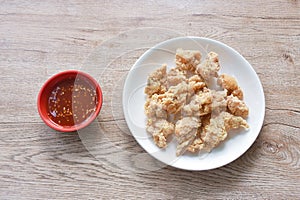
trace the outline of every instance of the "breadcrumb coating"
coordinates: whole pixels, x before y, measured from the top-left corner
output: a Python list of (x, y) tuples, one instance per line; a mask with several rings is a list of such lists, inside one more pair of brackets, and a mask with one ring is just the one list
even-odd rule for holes
[(231, 93), (233, 91), (237, 89), (238, 89), (238, 84), (235, 78), (229, 75), (226, 74), (222, 74), (218, 77), (217, 82), (221, 87), (225, 89), (229, 92)]
[(186, 73), (183, 71), (178, 70), (180, 69), (172, 68), (167, 75), (167, 82), (168, 88), (172, 86), (175, 86), (182, 82), (185, 82), (187, 78), (186, 77)]
[(155, 121), (148, 119), (147, 124), (147, 129), (146, 127), (147, 132), (151, 134), (152, 135), (154, 140), (158, 147), (165, 148), (167, 145), (167, 137), (173, 133), (174, 131), (174, 124), (164, 119), (156, 119)]
[(176, 54), (176, 68), (180, 70), (181, 71), (195, 71), (196, 68), (199, 63), (200, 65), (201, 55), (200, 51), (186, 50), (184, 50), (180, 48), (181, 49), (177, 49)]
[(244, 97), (243, 92), (240, 87), (239, 88), (233, 91), (232, 91), (231, 95), (235, 96), (241, 100), (243, 100), (243, 95)]
[(217, 115), (223, 111), (226, 111), (227, 105), (226, 96), (227, 98), (227, 92), (226, 90), (222, 91), (218, 91), (212, 90), (212, 100), (211, 111), (213, 115)]
[(201, 90), (205, 87), (207, 87), (207, 86), (203, 79), (198, 75), (194, 75), (188, 79), (189, 93), (191, 95), (192, 95), (199, 92)]
[(198, 151), (202, 148), (203, 148), (202, 145), (203, 147), (203, 142), (201, 138), (196, 138), (193, 143), (189, 146), (187, 150), (190, 152), (194, 153)]
[(232, 96), (228, 96), (227, 99), (228, 108), (230, 112), (231, 113), (236, 116), (240, 116), (244, 118), (246, 118), (248, 116), (249, 112), (249, 110), (247, 106), (244, 101), (241, 100), (235, 96), (231, 95)]
[(212, 96), (211, 91), (208, 89), (206, 88), (202, 91), (201, 91), (193, 96), (191, 99), (190, 103), (184, 106), (183, 109), (183, 115), (188, 116), (195, 116), (197, 117), (205, 115), (211, 112)]
[(235, 78), (227, 74), (223, 74), (219, 76), (217, 80), (217, 84), (221, 86), (224, 89), (226, 89), (228, 94), (226, 95), (232, 95), (237, 97), (242, 100), (243, 98), (243, 93), (238, 84)]
[(175, 114), (180, 111), (183, 106), (185, 105), (187, 97), (188, 91), (188, 87), (187, 83), (183, 82), (182, 82), (175, 86), (171, 86), (168, 90), (168, 91), (161, 95), (162, 97), (162, 103), (164, 107), (165, 110), (167, 110), (167, 112), (171, 114)]
[(165, 92), (166, 90), (166, 81), (167, 76), (166, 69), (167, 65), (165, 64), (159, 68), (149, 75), (147, 83), (147, 87), (146, 85), (144, 92), (149, 96), (151, 96), (154, 94), (160, 94)]
[(197, 69), (198, 74), (200, 74), (206, 81), (211, 79), (213, 77), (218, 77), (218, 71), (220, 70), (220, 66), (218, 56), (218, 54), (214, 52), (209, 52), (207, 56), (205, 61), (199, 65), (199, 66)]

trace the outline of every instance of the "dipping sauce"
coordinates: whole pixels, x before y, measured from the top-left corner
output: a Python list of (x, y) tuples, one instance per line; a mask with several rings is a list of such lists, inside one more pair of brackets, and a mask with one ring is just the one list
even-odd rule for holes
[(73, 78), (69, 78), (58, 83), (54, 86), (52, 91), (49, 96), (48, 101), (48, 108), (47, 113), (51, 120), (58, 124), (62, 126), (73, 126), (81, 123), (90, 117), (96, 110), (98, 102), (96, 91), (94, 87), (82, 78), (78, 77), (75, 80), (74, 76)]

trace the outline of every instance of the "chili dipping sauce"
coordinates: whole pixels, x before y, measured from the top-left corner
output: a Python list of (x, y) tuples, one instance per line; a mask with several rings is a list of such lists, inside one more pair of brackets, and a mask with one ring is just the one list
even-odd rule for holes
[(81, 123), (90, 117), (96, 110), (98, 102), (96, 91), (94, 87), (82, 78), (78, 77), (74, 78), (74, 77), (62, 81), (56, 84), (50, 94), (48, 100), (48, 108), (47, 113), (51, 120), (56, 123), (62, 126), (73, 126)]

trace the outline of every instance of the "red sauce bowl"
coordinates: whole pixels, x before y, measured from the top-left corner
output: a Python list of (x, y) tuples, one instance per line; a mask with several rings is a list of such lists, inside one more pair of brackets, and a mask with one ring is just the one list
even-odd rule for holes
[[(103, 100), (102, 93), (100, 86), (94, 78), (87, 74), (83, 72), (75, 70), (69, 70), (57, 74), (48, 79), (41, 89), (38, 95), (37, 104), (39, 114), (43, 121), (50, 127), (55, 130), (63, 132), (70, 132), (78, 130), (83, 128), (89, 125), (98, 115), (101, 109)], [(91, 102), (93, 109), (85, 110), (83, 109), (89, 106), (84, 104), (88, 102), (81, 101), (81, 104), (78, 104), (78, 99), (76, 104), (81, 105), (82, 115), (88, 112), (88, 117), (84, 118), (82, 117), (80, 121), (75, 113), (73, 112), (80, 113), (74, 109), (79, 106), (76, 106), (75, 95), (70, 97), (74, 101), (68, 101), (68, 98), (58, 98), (60, 97), (64, 97), (64, 91), (61, 86), (67, 81), (69, 81), (68, 85), (70, 86), (69, 93), (71, 95), (75, 94), (75, 91), (83, 91), (78, 96), (82, 95), (82, 99), (84, 94), (84, 98), (88, 98), (90, 94), (92, 100), (96, 100)], [(85, 89), (80, 87), (79, 81), (84, 85), (88, 85), (90, 88), (91, 93), (83, 93), (86, 91)], [(74, 85), (70, 84), (70, 81), (74, 81)], [(68, 125), (66, 121), (71, 121)], [(65, 121), (63, 124), (62, 121)]]

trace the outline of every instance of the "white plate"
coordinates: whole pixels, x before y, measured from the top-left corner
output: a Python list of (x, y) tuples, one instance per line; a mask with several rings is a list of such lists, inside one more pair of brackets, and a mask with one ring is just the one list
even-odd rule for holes
[[(249, 63), (236, 51), (230, 47), (220, 42), (211, 39), (196, 37), (179, 37), (161, 43), (146, 51), (137, 61), (129, 72), (125, 82), (123, 93), (123, 108), (126, 121), (129, 128), (132, 134), (139, 144), (150, 154), (157, 159), (166, 164), (178, 168), (189, 170), (205, 170), (217, 168), (227, 164), (233, 161), (239, 157), (250, 148), (256, 139), (259, 133), (263, 123), (265, 111), (265, 100), (262, 85), (256, 73)], [(250, 112), (247, 121), (250, 126), (249, 131), (242, 130), (237, 134), (233, 134), (210, 153), (206, 154), (185, 154), (176, 158), (176, 141), (172, 140), (166, 149), (161, 149), (156, 146), (152, 138), (145, 130), (146, 118), (144, 111), (144, 105), (146, 98), (144, 91), (146, 84), (148, 75), (165, 62), (170, 68), (175, 66), (175, 53), (177, 48), (193, 50), (200, 50), (202, 54), (202, 58), (206, 56), (207, 52), (213, 51), (219, 54), (219, 59), (221, 67), (220, 73), (226, 73), (235, 77), (244, 92), (244, 102), (248, 105)]]

